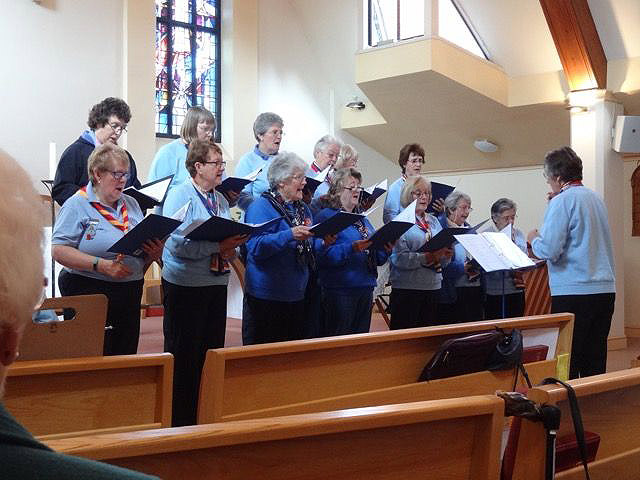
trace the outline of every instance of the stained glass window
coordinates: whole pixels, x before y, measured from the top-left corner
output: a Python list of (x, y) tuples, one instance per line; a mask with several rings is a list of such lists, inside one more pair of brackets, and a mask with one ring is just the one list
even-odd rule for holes
[(156, 136), (165, 137), (178, 137), (180, 129), (188, 108), (195, 105), (203, 106), (212, 112), (217, 119), (219, 133), (220, 117), (220, 0), (156, 0), (156, 56), (155, 60), (156, 74)]

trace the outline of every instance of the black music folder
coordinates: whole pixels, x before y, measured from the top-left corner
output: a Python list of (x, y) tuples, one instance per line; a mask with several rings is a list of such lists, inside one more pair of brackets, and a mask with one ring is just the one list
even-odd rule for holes
[(362, 190), (361, 194), (360, 201), (375, 200), (387, 192), (388, 187), (387, 186), (387, 179), (385, 179), (380, 182), (376, 184)]
[(340, 211), (335, 214), (324, 221), (314, 225), (309, 229), (318, 237), (323, 237), (326, 235), (334, 235), (345, 229), (364, 217), (366, 215)]
[(332, 166), (327, 166), (325, 169), (314, 176), (306, 175), (306, 182), (305, 189), (309, 190), (313, 194), (319, 185), (324, 182)]
[(124, 190), (123, 193), (135, 198), (142, 210), (147, 210), (156, 206), (162, 205), (165, 199), (174, 175), (170, 175), (146, 184), (137, 189), (130, 187)]
[(427, 208), (427, 212), (432, 213), (435, 211), (433, 207), (434, 202), (439, 199), (444, 199), (455, 190), (456, 187), (446, 184), (436, 182), (432, 181), (431, 184), (432, 195), (432, 199), (430, 203)]
[(224, 179), (216, 188), (216, 190), (222, 193), (229, 191), (239, 192), (243, 190), (245, 186), (251, 183), (255, 180), (262, 170), (262, 166), (244, 177), (237, 177), (231, 176)]
[(370, 248), (379, 250), (384, 248), (384, 245), (388, 243), (393, 243), (415, 224), (415, 211), (417, 200), (415, 200), (404, 209), (391, 221), (386, 224), (374, 233), (370, 238), (372, 242)]
[(238, 235), (254, 235), (268, 229), (274, 223), (283, 217), (277, 217), (266, 222), (258, 224), (248, 224), (231, 220), (217, 216), (213, 216), (206, 220), (200, 220), (194, 222), (181, 232), (187, 239), (194, 240), (203, 240), (215, 242), (219, 242), (227, 238)]
[(155, 214), (149, 214), (123, 237), (111, 246), (108, 250), (110, 252), (140, 257), (145, 256), (141, 246), (147, 241), (154, 239), (163, 240), (181, 225), (182, 220)]
[(456, 240), (455, 236), (463, 234), (475, 234), (479, 228), (483, 226), (489, 219), (487, 219), (471, 227), (458, 227), (446, 228), (440, 231), (420, 248), (417, 252), (433, 252), (452, 245)]

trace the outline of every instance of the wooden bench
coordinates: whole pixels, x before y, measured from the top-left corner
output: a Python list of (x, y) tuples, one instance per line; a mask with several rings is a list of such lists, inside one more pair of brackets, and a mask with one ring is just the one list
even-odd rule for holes
[(516, 328), (527, 330), (546, 328), (558, 329), (557, 346), (552, 359), (528, 365), (533, 382), (556, 374), (556, 357), (570, 352), (573, 314), (557, 314), (531, 317), (403, 330), (211, 350), (207, 352), (200, 389), (198, 424), (329, 410), (467, 395), (493, 394), (497, 389), (508, 390), (513, 389), (513, 372), (482, 372), (465, 376), (422, 383), (416, 382), (423, 367), (444, 340), (457, 336), (490, 329), (494, 325), (507, 329)]
[[(570, 381), (576, 392), (585, 430), (600, 434), (600, 442), (595, 461), (588, 464), (592, 480), (603, 479), (629, 480), (640, 478), (640, 367)], [(541, 424), (523, 420), (520, 431), (514, 464), (513, 479), (544, 480), (544, 464), (545, 432)], [(561, 410), (561, 424), (558, 433), (559, 437), (574, 432), (565, 389), (561, 386), (549, 385), (529, 390), (528, 397), (536, 402), (557, 405)], [(556, 473), (556, 479), (571, 480), (584, 479), (584, 472), (582, 466)]]
[(171, 414), (173, 371), (173, 356), (167, 353), (157, 354), (99, 357), (17, 362), (9, 369), (4, 400), (5, 407), (32, 433), (42, 438), (76, 435), (80, 432), (93, 431), (117, 431), (167, 427), (171, 425)]
[(99, 460), (159, 476), (164, 479), (244, 479), (271, 478), (280, 480), (295, 479), (408, 479), (413, 478), (498, 480), (501, 436), (503, 425), (503, 401), (494, 396), (471, 397), (310, 414), (135, 432), (61, 439), (47, 442), (54, 450)]

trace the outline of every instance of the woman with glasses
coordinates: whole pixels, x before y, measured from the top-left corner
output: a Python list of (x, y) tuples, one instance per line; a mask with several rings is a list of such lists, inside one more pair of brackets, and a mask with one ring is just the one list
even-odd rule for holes
[(180, 137), (161, 147), (156, 154), (150, 168), (148, 181), (151, 182), (170, 175), (174, 175), (170, 185), (170, 189), (191, 178), (185, 164), (190, 143), (195, 139), (210, 140), (215, 135), (216, 127), (216, 120), (212, 113), (202, 106), (195, 106), (188, 109), (180, 130)]
[(582, 184), (582, 161), (569, 146), (545, 154), (544, 175), (552, 191), (548, 196), (549, 202), (540, 231), (534, 230), (527, 236), (536, 257), (547, 260), (552, 312), (570, 312), (575, 314), (571, 352), (570, 379), (605, 373), (607, 360), (607, 340), (615, 305), (615, 272), (611, 237), (606, 206), (600, 197)]
[[(131, 117), (129, 106), (120, 98), (108, 97), (101, 102), (93, 106), (89, 114), (88, 123), (89, 129), (84, 131), (78, 139), (65, 149), (57, 166), (52, 193), (54, 199), (60, 206), (80, 188), (86, 186), (89, 181), (87, 165), (89, 156), (97, 146), (108, 143), (116, 145), (121, 135), (125, 132)], [(129, 164), (129, 175), (124, 187), (133, 186), (138, 189), (141, 185), (138, 180), (135, 162), (129, 152), (125, 151)]]
[[(484, 303), (480, 269), (479, 265), (469, 257), (462, 245), (456, 242), (453, 248), (454, 254), (448, 266), (443, 269), (443, 280), (439, 295), (438, 314), (441, 324), (447, 324), (482, 320), (484, 316), (483, 307)], [(466, 221), (472, 210), (470, 196), (460, 191), (454, 191), (444, 200), (444, 211), (437, 217), (443, 228), (471, 227)]]
[(306, 182), (305, 177), (306, 163), (294, 153), (282, 152), (275, 157), (268, 170), (269, 189), (254, 200), (246, 211), (245, 220), (250, 223), (260, 223), (279, 218), (267, 230), (251, 237), (247, 243), (247, 252), (245, 282), (245, 301), (249, 315), (243, 315), (243, 341), (244, 345), (300, 339), (305, 335), (305, 308), (304, 297), (310, 270), (315, 264), (316, 242), (325, 242), (313, 238), (309, 227), (313, 224), (309, 207), (302, 200), (302, 191)]
[(390, 185), (387, 194), (384, 205), (383, 216), (383, 220), (385, 224), (391, 220), (402, 211), (401, 200), (401, 193), (407, 178), (419, 175), (425, 162), (425, 153), (424, 148), (420, 145), (416, 143), (404, 145), (400, 151), (398, 161), (402, 174), (399, 178)]
[(230, 219), (229, 206), (225, 198), (214, 189), (221, 181), (225, 166), (220, 147), (211, 141), (195, 139), (191, 142), (185, 164), (191, 178), (170, 190), (164, 204), (163, 213), (168, 216), (173, 215), (184, 206), (189, 204), (182, 226), (172, 233), (167, 241), (163, 257), (162, 283), (163, 289), (164, 318), (163, 323), (165, 351), (172, 353), (174, 358), (173, 426), (194, 424), (196, 420), (198, 391), (201, 372), (207, 349), (224, 347), (226, 325), (227, 289), (230, 272), (229, 260), (236, 255), (236, 248), (248, 239), (244, 235), (229, 237), (220, 242), (188, 240), (181, 232), (195, 221), (207, 220), (213, 215)]
[(144, 216), (136, 200), (123, 193), (130, 170), (129, 158), (124, 150), (112, 143), (104, 143), (91, 153), (88, 161), (89, 183), (74, 194), (62, 207), (56, 220), (52, 240), (52, 253), (55, 260), (65, 267), (59, 277), (60, 292), (65, 295), (104, 294), (108, 297), (108, 304), (104, 345), (104, 355), (136, 354), (140, 327), (140, 306), (144, 272), (152, 262), (159, 259), (164, 245), (157, 240), (148, 242), (144, 247), (145, 257), (141, 258), (107, 252), (110, 247), (136, 225), (143, 220)]
[(433, 252), (419, 252), (420, 248), (442, 229), (438, 219), (425, 212), (431, 200), (431, 184), (424, 176), (408, 176), (401, 191), (400, 200), (403, 209), (417, 200), (415, 211), (416, 223), (397, 241), (390, 259), (391, 266), (390, 279), (392, 287), (390, 299), (391, 329), (414, 328), (438, 324), (437, 311), (437, 295), (441, 285), (442, 277), (441, 271), (443, 266), (447, 264), (452, 253), (450, 247)]
[[(490, 272), (485, 274), (485, 287), (486, 295), (484, 308), (486, 320), (494, 319), (519, 317), (524, 314), (525, 305), (524, 284), (522, 273), (518, 272)], [(523, 233), (514, 226), (517, 209), (515, 202), (507, 198), (499, 198), (491, 207), (491, 218), (494, 225), (486, 230), (496, 232), (503, 231), (510, 236), (511, 240), (526, 254), (527, 250), (526, 240)]]
[[(393, 246), (387, 244), (387, 250), (368, 250), (371, 244), (370, 237), (375, 231), (368, 219), (364, 218), (338, 233), (335, 243), (317, 253), (317, 267), (322, 299), (321, 305), (325, 311), (325, 330), (321, 336), (352, 334), (352, 333), (369, 333), (373, 298), (373, 290), (376, 285), (377, 267), (385, 263)], [(361, 187), (361, 174), (353, 168), (345, 168), (335, 171), (328, 193), (319, 199), (319, 204), (322, 209), (314, 219), (315, 223), (319, 223), (342, 211), (357, 213)]]

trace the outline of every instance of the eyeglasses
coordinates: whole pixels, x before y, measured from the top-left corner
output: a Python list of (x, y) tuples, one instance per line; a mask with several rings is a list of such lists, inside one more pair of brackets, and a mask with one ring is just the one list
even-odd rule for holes
[(280, 136), (282, 136), (281, 137), (285, 135), (284, 131), (279, 129), (277, 130), (269, 130), (264, 134), (268, 134), (275, 137)]
[(365, 189), (364, 188), (360, 186), (353, 186), (349, 187), (344, 187), (345, 190), (355, 191), (358, 192), (360, 192)]
[(116, 123), (108, 123), (109, 127), (117, 134), (121, 134), (127, 131), (127, 124), (123, 125)]
[(472, 212), (473, 210), (473, 208), (471, 206), (467, 205), (461, 205), (457, 207), (456, 208), (456, 209), (460, 209), (461, 211), (465, 211)]
[(517, 214), (513, 214), (515, 215), (499, 215), (498, 218), (499, 218), (506, 221), (516, 220), (514, 219), (518, 218)]
[(307, 177), (303, 174), (296, 174), (291, 177), (292, 180), (296, 181), (300, 181), (306, 178)]
[(425, 191), (412, 191), (411, 193), (413, 197), (419, 198), (423, 196), (427, 197), (427, 198), (431, 196), (432, 194), (431, 192)]
[(109, 171), (114, 179), (119, 181), (123, 179), (128, 180), (130, 177), (130, 172), (110, 171)]
[(212, 164), (217, 165), (218, 169), (219, 167), (223, 167), (225, 166), (227, 162), (225, 161), (208, 161), (204, 162), (200, 162), (198, 163), (207, 164)]

